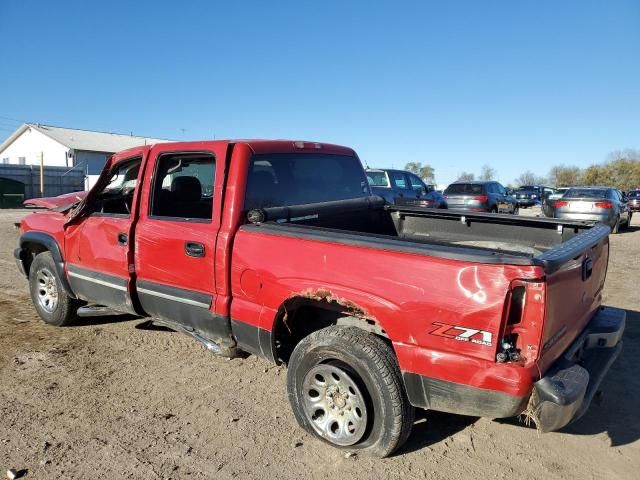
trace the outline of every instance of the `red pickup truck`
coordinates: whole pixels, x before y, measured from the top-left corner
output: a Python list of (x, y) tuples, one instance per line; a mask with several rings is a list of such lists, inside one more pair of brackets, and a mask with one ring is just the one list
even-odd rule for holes
[(371, 195), (361, 163), (353, 150), (335, 145), (292, 141), (209, 141), (161, 144), (127, 150), (111, 157), (96, 185), (85, 198), (49, 202), (59, 207), (27, 215), (21, 223), (20, 245), (15, 252), (18, 266), (28, 278), (35, 309), (46, 323), (65, 326), (81, 313), (98, 307), (148, 318), (193, 336), (212, 351), (229, 357), (248, 352), (288, 366), (287, 390), (296, 419), (305, 430), (335, 446), (385, 456), (397, 449), (410, 435), (415, 407), (497, 419), (525, 414), (543, 431), (557, 430), (583, 414), (621, 348), (625, 312), (600, 306), (609, 253), (608, 226), (558, 220), (385, 205), (383, 199)]

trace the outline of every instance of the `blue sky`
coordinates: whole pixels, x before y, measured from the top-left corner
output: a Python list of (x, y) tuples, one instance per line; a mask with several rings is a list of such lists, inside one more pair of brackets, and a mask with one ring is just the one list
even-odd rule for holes
[(0, 48), (0, 140), (21, 120), (71, 127), (180, 139), (227, 138), (286, 138), (325, 141), (352, 146), (371, 167), (401, 167), (410, 160), (433, 164), (438, 183), (448, 183), (462, 170), (478, 172), (482, 163), (492, 164), (506, 184), (527, 168), (544, 175), (555, 164), (587, 166), (603, 160), (611, 150), (640, 147), (640, 1), (505, 1), (377, 2), (303, 1), (139, 2), (31, 1), (0, 2), (3, 38)]

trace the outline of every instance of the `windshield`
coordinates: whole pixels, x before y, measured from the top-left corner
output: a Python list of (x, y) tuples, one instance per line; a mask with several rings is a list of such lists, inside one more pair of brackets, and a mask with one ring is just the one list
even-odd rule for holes
[(607, 194), (607, 189), (596, 189), (574, 188), (570, 188), (564, 195), (564, 197), (569, 198), (606, 198)]
[(483, 190), (483, 184), (457, 183), (448, 186), (444, 193), (449, 195), (454, 194), (481, 194)]
[(631, 191), (633, 192), (629, 192), (627, 196), (629, 197), (627, 198), (640, 198), (640, 191)]
[(365, 175), (359, 160), (352, 156), (308, 153), (272, 154), (254, 155), (250, 164), (245, 203), (245, 209), (296, 205), (357, 198), (369, 195), (369, 189)]
[(389, 187), (389, 184), (387, 176), (385, 172), (367, 171), (366, 174), (369, 185), (374, 186)]
[(524, 192), (522, 191), (531, 192), (536, 192), (537, 190), (537, 188), (532, 186), (522, 186), (517, 189), (518, 192)]

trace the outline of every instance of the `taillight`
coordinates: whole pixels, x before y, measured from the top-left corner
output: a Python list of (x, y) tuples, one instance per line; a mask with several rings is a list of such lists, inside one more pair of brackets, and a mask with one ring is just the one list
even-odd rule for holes
[(606, 209), (610, 209), (613, 207), (612, 203), (608, 201), (603, 201), (605, 202), (595, 202), (595, 207), (600, 208)]
[(539, 347), (541, 339), (545, 308), (546, 287), (543, 281), (513, 280), (506, 299), (502, 335), (496, 357), (496, 362), (514, 362), (530, 364), (540, 356)]
[(556, 201), (555, 203), (555, 207), (564, 207), (568, 206), (569, 202), (567, 201)]
[(480, 195), (482, 196), (476, 196), (471, 199), (479, 201), (484, 203), (488, 201), (488, 196), (484, 195)]

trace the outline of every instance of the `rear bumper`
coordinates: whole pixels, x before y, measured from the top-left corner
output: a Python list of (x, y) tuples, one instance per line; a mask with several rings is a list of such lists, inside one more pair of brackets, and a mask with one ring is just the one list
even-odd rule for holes
[(585, 213), (571, 213), (556, 209), (555, 217), (561, 219), (581, 221), (596, 223), (604, 223), (611, 226), (615, 224), (615, 220), (611, 220), (614, 218), (608, 213), (599, 214)]
[[(533, 419), (539, 429), (544, 432), (557, 430), (582, 416), (588, 408), (602, 380), (622, 349), (621, 339), (625, 326), (625, 310), (603, 307), (597, 313), (582, 333), (557, 361), (553, 364), (542, 378), (534, 383), (531, 392), (520, 396), (512, 395), (502, 391), (447, 381), (406, 371), (402, 371), (405, 388), (410, 402), (415, 407), (465, 415), (493, 418), (505, 418), (525, 414)], [(502, 368), (522, 368), (502, 363)]]
[(578, 419), (586, 412), (604, 377), (622, 349), (622, 336), (624, 331), (626, 311), (614, 308), (602, 307), (597, 313), (580, 336), (554, 364), (542, 378), (535, 383), (526, 413), (531, 417), (542, 432), (547, 432), (557, 430)]

